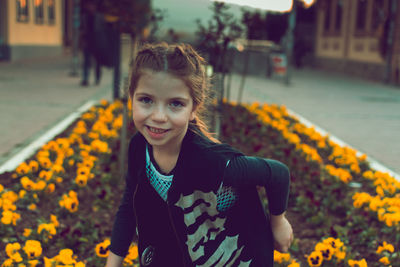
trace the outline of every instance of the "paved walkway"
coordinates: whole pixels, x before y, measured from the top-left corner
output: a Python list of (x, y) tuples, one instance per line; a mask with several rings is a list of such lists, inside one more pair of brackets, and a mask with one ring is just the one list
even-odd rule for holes
[[(256, 101), (283, 104), (296, 113), (374, 159), (378, 162), (397, 173), (400, 173), (400, 88), (375, 83), (313, 70), (302, 70), (293, 72), (293, 79), (291, 85), (287, 86), (277, 79), (267, 79), (260, 77), (246, 77), (244, 100), (250, 102)], [(80, 77), (73, 77), (69, 76), (71, 60), (69, 56), (61, 56), (57, 58), (52, 58), (11, 63), (0, 62), (0, 167), (29, 144), (38, 138), (89, 100), (111, 99), (112, 93), (112, 73), (110, 69), (103, 69), (103, 78), (100, 86), (79, 87)], [(237, 100), (237, 93), (241, 76), (233, 75), (232, 82), (231, 99)]]
[[(0, 165), (1, 165), (24, 148), (29, 144), (41, 136), (52, 127), (88, 101), (92, 99), (96, 101), (102, 98), (111, 100), (112, 92), (112, 74), (110, 69), (103, 68), (103, 77), (99, 86), (80, 87), (80, 76), (74, 77), (70, 76), (71, 68), (71, 60), (69, 56), (61, 56), (56, 58), (49, 58), (37, 60), (28, 60), (12, 63), (0, 62), (0, 123), (1, 127), (0, 136)], [(92, 84), (94, 81), (93, 72), (91, 74)]]

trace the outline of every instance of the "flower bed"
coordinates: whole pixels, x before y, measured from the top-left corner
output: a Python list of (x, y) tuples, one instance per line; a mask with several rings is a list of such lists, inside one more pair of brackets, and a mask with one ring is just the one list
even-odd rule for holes
[[(1, 220), (0, 231), (0, 259), (5, 260), (2, 266), (39, 266), (104, 266), (107, 254), (113, 216), (120, 200), (120, 193), (123, 189), (124, 181), (118, 173), (119, 132), (122, 125), (122, 104), (118, 102), (112, 104), (102, 101), (100, 105), (93, 107), (81, 116), (79, 120), (62, 134), (42, 147), (33, 157), (19, 165), (15, 172), (1, 174), (0, 197)], [(125, 260), (126, 265), (133, 266), (137, 257), (137, 246), (132, 246), (129, 254)]]
[[(286, 111), (285, 107), (273, 105), (260, 105), (256, 104), (241, 106), (226, 104), (224, 108), (223, 139), (248, 154), (274, 158), (286, 163), (291, 171), (292, 182), (288, 216), (294, 227), (296, 239), (291, 248), (289, 257), (277, 257), (282, 261), (280, 266), (289, 266), (292, 258), (306, 266), (365, 266), (400, 265), (399, 248), (395, 248), (390, 245), (400, 243), (400, 185), (397, 180), (385, 173), (371, 170), (365, 156), (357, 157), (355, 151), (346, 147), (341, 147), (329, 140), (329, 136), (322, 136), (312, 128), (306, 127)], [(327, 242), (333, 238), (334, 243)]]
[[(307, 128), (287, 113), (284, 107), (272, 105), (257, 105), (239, 106), (225, 103), (222, 127), (223, 141), (231, 144), (249, 155), (274, 158), (287, 164), (291, 172), (291, 191), (288, 215), (295, 232), (295, 240), (288, 254), (274, 253), (277, 266), (365, 266), (400, 265), (399, 247), (392, 247), (400, 242), (400, 187), (398, 181), (386, 174), (371, 170), (365, 156), (358, 157), (353, 149), (340, 147), (311, 128)], [(0, 175), (0, 209), (1, 213), (0, 236), (0, 262), (5, 266), (17, 266), (15, 262), (29, 266), (65, 266), (104, 266), (107, 254), (113, 219), (123, 190), (124, 182), (118, 168), (119, 134), (122, 124), (122, 105), (118, 102), (112, 104), (102, 101), (100, 105), (90, 109), (72, 126), (12, 172)], [(137, 247), (133, 244), (123, 265), (134, 266), (137, 262)], [(129, 133), (135, 132), (130, 122)]]

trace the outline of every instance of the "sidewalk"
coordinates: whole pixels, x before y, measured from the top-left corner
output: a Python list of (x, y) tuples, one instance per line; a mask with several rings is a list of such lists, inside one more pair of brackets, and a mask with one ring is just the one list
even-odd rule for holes
[[(369, 158), (385, 166), (400, 175), (400, 88), (379, 83), (362, 80), (343, 75), (308, 69), (293, 70), (292, 82), (288, 87), (279, 79), (268, 79), (252, 76), (246, 78), (243, 97), (243, 102), (254, 102), (254, 101), (280, 104), (285, 105), (288, 109), (329, 133), (330, 136), (335, 136), (345, 143), (363, 153), (367, 154)], [(232, 80), (230, 100), (237, 101), (239, 87), (241, 75), (233, 75)], [(399, 180), (400, 176), (396, 175)]]
[[(71, 56), (60, 56), (56, 58), (29, 60), (11, 63), (5, 62), (0, 62), (0, 123), (1, 127), (0, 136), (0, 166), (26, 146), (41, 136), (52, 127), (88, 101), (92, 100), (97, 102), (102, 98), (112, 100), (112, 69), (102, 68), (103, 75), (100, 86), (91, 85), (85, 88), (80, 86), (80, 76), (70, 77), (71, 67)], [(94, 85), (94, 75), (91, 71), (90, 82)], [(79, 66), (78, 72), (82, 71)]]

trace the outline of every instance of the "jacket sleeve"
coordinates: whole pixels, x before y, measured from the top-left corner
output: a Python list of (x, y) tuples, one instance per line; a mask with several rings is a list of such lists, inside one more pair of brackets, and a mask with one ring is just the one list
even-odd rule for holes
[(264, 186), (266, 190), (269, 206), (270, 213), (273, 215), (278, 215), (283, 213), (287, 208), (289, 194), (290, 180), (290, 175), (288, 167), (284, 164), (278, 161), (270, 159), (266, 159), (257, 157), (240, 156), (231, 159), (225, 171), (223, 181), (224, 186), (231, 186), (235, 188), (254, 186)]
[(133, 205), (134, 190), (135, 190), (137, 183), (137, 179), (135, 175), (133, 175), (135, 167), (135, 160), (136, 160), (134, 156), (136, 147), (134, 138), (132, 138), (129, 145), (128, 160), (128, 170), (125, 179), (126, 183), (124, 193), (120, 205), (116, 214), (112, 231), (111, 242), (109, 249), (115, 254), (122, 257), (126, 256), (136, 231), (136, 219), (134, 214)]

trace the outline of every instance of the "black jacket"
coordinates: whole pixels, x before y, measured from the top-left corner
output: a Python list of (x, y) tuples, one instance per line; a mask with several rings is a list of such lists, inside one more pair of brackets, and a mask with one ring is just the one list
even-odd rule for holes
[(214, 144), (189, 130), (183, 141), (181, 150), (174, 173), (174, 180), (168, 192), (167, 202), (163, 201), (146, 178), (145, 150), (146, 142), (142, 134), (137, 134), (132, 138), (129, 148), (129, 165), (126, 180), (126, 189), (114, 223), (110, 250), (117, 255), (125, 256), (137, 228), (139, 253), (142, 266), (273, 266), (273, 238), (269, 221), (260, 200), (255, 186), (246, 185), (238, 187), (238, 193), (240, 197), (232, 207), (226, 212), (219, 212), (216, 208), (217, 203), (216, 194), (224, 176), (227, 161), (243, 154), (224, 144)]

